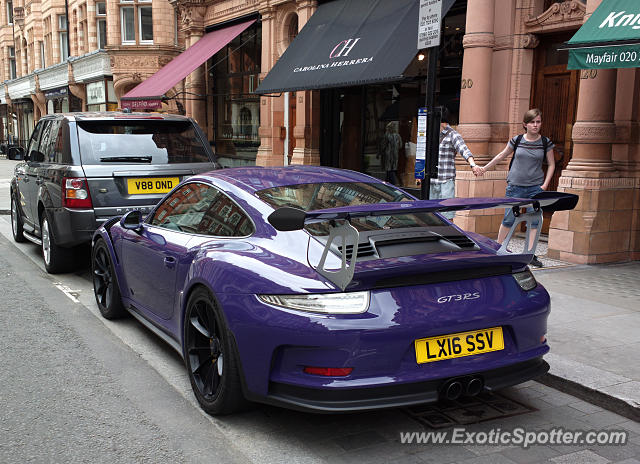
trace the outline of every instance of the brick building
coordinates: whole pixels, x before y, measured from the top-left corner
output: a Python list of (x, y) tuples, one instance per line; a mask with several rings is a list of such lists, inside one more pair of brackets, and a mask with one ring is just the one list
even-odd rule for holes
[[(417, 0), (363, 2), (359, 19), (348, 11), (358, 0), (150, 0), (69, 1), (66, 9), (64, 0), (0, 0), (0, 50), (2, 54), (0, 102), (4, 139), (10, 132), (24, 138), (34, 120), (48, 111), (129, 105), (183, 113), (194, 117), (203, 128), (224, 165), (319, 164), (359, 170), (381, 178), (383, 174), (379, 152), (379, 139), (390, 122), (403, 139), (398, 166), (402, 186), (415, 187), (414, 173), (417, 109), (425, 103), (426, 50), (417, 50), (415, 37), (401, 38), (411, 17), (417, 30)], [(544, 223), (549, 235), (549, 256), (581, 263), (620, 261), (640, 258), (640, 152), (639, 147), (640, 73), (637, 69), (567, 70), (567, 52), (559, 50), (600, 4), (602, 0), (443, 0), (449, 9), (442, 22), (435, 101), (459, 112), (459, 128), (480, 165), (502, 150), (508, 139), (521, 131), (522, 114), (532, 106), (543, 110), (543, 132), (557, 145), (556, 173), (552, 187), (581, 195), (577, 210), (556, 214)], [(254, 92), (285, 54), (302, 54), (294, 39), (316, 13), (351, 16), (350, 21), (365, 30), (378, 9), (401, 4), (408, 14), (389, 13), (395, 28), (389, 35), (378, 34), (380, 42), (394, 43), (398, 55), (406, 56), (403, 69), (379, 79), (328, 83), (314, 77), (315, 65), (298, 68), (310, 80), (260, 96)], [(508, 163), (478, 179), (459, 157), (456, 184), (458, 197), (503, 196)], [(496, 234), (502, 213), (496, 210), (489, 213), (459, 213), (455, 221), (465, 228), (489, 235)], [(335, 52), (339, 39), (325, 51), (327, 64), (341, 52), (358, 53), (353, 47)], [(188, 61), (193, 71), (181, 79), (182, 63)], [(69, 35), (69, 59), (65, 60), (63, 34)], [(176, 83), (156, 72), (166, 65), (165, 72), (179, 78)], [(366, 63), (374, 55), (352, 60), (351, 67)], [(209, 53), (189, 48), (208, 41)], [(12, 25), (8, 20), (8, 11), (13, 11)]]

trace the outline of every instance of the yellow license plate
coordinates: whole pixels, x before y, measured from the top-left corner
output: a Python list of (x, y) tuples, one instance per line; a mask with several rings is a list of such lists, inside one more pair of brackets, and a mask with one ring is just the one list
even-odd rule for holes
[(179, 183), (179, 177), (165, 177), (163, 178), (133, 178), (127, 179), (128, 193), (131, 194), (140, 194), (163, 193), (168, 192)]
[(469, 356), (504, 349), (504, 340), (501, 326), (487, 329), (459, 333), (439, 336), (415, 340), (415, 347), (417, 363), (425, 363), (460, 357)]

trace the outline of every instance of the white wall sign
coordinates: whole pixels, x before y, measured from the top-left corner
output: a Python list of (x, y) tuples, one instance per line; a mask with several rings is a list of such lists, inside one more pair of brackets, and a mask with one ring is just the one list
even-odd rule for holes
[(418, 28), (418, 37), (417, 48), (420, 49), (432, 47), (440, 45), (441, 15), (442, 17), (442, 0), (420, 0)]

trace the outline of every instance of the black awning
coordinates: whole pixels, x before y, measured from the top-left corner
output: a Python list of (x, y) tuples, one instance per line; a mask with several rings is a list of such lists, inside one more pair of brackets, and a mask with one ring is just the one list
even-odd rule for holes
[[(405, 70), (417, 53), (419, 0), (335, 0), (320, 5), (306, 24), (256, 90), (258, 94), (359, 85), (403, 79)], [(443, 0), (442, 13), (443, 17), (456, 0)]]

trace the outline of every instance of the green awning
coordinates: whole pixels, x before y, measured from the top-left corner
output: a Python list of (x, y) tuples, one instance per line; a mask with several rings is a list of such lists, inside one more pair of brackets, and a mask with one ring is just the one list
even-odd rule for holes
[(597, 69), (630, 68), (640, 67), (640, 0), (603, 0), (600, 5), (586, 22), (567, 43), (563, 48), (568, 49), (569, 53), (568, 69)]

